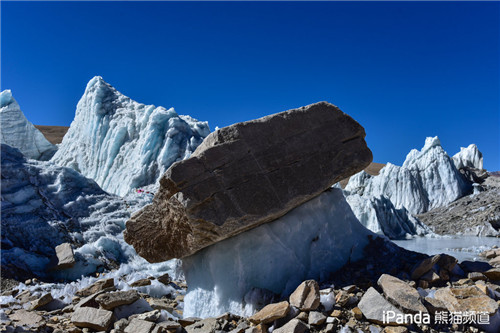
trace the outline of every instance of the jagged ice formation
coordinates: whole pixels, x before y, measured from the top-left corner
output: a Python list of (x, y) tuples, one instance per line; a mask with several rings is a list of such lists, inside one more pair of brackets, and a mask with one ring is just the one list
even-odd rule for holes
[(32, 123), (28, 121), (21, 110), (19, 105), (12, 95), (11, 90), (5, 90), (0, 93), (0, 111), (1, 131), (0, 138), (2, 144), (7, 144), (20, 150), (26, 157), (31, 159), (46, 160), (50, 159), (57, 150), (56, 146), (50, 143), (43, 135)]
[(483, 157), (481, 152), (480, 152), (475, 144), (470, 144), (467, 148), (461, 147), (459, 152), (452, 157), (453, 163), (457, 169), (461, 169), (467, 167), (477, 169), (483, 169)]
[[(403, 238), (411, 235), (428, 233), (429, 229), (418, 220), (410, 215), (422, 213), (434, 208), (444, 206), (465, 195), (471, 191), (471, 184), (462, 176), (440, 144), (438, 137), (428, 137), (421, 151), (413, 149), (408, 155), (402, 167), (388, 163), (380, 172), (379, 176), (372, 176), (362, 172), (352, 176), (345, 189), (348, 201), (359, 220), (366, 226), (375, 232), (386, 234), (389, 238)], [(398, 212), (389, 215), (387, 211)]]
[(57, 164), (73, 168), (85, 176), (94, 179), (104, 190), (122, 196), (136, 188), (155, 183), (171, 164), (188, 157), (210, 132), (207, 122), (202, 122), (187, 116), (179, 116), (172, 108), (168, 109), (138, 103), (123, 95), (98, 76), (90, 80), (82, 97), (77, 106), (75, 118), (52, 161)]

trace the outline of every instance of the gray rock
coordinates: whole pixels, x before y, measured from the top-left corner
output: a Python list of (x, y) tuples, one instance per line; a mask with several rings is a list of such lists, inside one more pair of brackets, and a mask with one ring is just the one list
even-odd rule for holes
[(113, 324), (113, 327), (116, 332), (122, 333), (128, 325), (129, 324), (129, 320), (125, 319), (127, 318), (123, 318), (117, 321)]
[(155, 326), (155, 324), (151, 322), (144, 320), (136, 318), (133, 318), (123, 332), (128, 333), (151, 333)]
[(188, 159), (174, 163), (160, 179), (160, 188), (151, 205), (147, 206), (128, 220), (124, 239), (135, 248), (139, 255), (151, 262), (158, 262), (188, 256), (212, 244), (281, 217), (294, 208), (317, 196), (337, 182), (364, 169), (372, 161), (372, 155), (364, 140), (365, 134), (364, 129), (350, 117), (329, 103), (321, 102), (297, 109), (287, 111), (250, 121), (232, 125), (211, 133)]
[(308, 320), (308, 324), (310, 325), (317, 326), (321, 325), (326, 321), (327, 317), (320, 312), (316, 311), (312, 311), (309, 313)]
[(90, 328), (99, 331), (106, 331), (111, 324), (113, 319), (113, 313), (110, 311), (102, 309), (97, 309), (89, 307), (81, 307), (76, 309), (72, 316), (71, 315), (71, 320), (75, 326), (82, 328)]
[(161, 311), (159, 310), (153, 310), (155, 311), (151, 311), (144, 313), (136, 315), (136, 317), (135, 318), (148, 321), (151, 322), (155, 322), (159, 319), (161, 315)]
[(53, 301), (53, 297), (52, 297), (51, 293), (47, 293), (49, 294), (44, 294), (44, 295), (37, 299), (32, 301), (30, 306), (29, 309), (30, 311), (38, 309), (46, 305), (52, 301)]
[(211, 333), (215, 331), (217, 327), (217, 320), (214, 318), (207, 318), (185, 327), (186, 332), (189, 333)]
[(407, 284), (397, 278), (387, 274), (383, 274), (379, 279), (377, 283), (382, 289), (387, 299), (400, 308), (406, 313), (418, 313), (420, 312), (425, 313), (429, 312), (427, 310), (420, 300), (420, 296), (416, 289), (412, 288)]
[(70, 244), (68, 243), (64, 243), (59, 245), (58, 244), (55, 249), (58, 260), (57, 268), (60, 269), (65, 269), (73, 267), (75, 263), (75, 260), (73, 250)]
[(17, 322), (16, 324), (20, 326), (28, 325), (29, 326), (33, 326), (41, 324), (43, 320), (43, 317), (34, 312), (32, 312), (22, 309), (14, 311), (11, 315), (10, 313), (9, 317), (10, 319)]
[(394, 312), (397, 317), (404, 314), (389, 302), (372, 287), (370, 287), (360, 300), (358, 307), (364, 315), (366, 319), (377, 324), (386, 324), (393, 325), (397, 324), (395, 320), (387, 320), (390, 318), (384, 318), (384, 312), (386, 315), (390, 311)]
[(273, 331), (273, 333), (303, 333), (307, 331), (308, 327), (305, 323), (300, 320), (296, 319), (292, 319), (291, 321), (284, 325), (284, 326)]
[(319, 307), (320, 303), (320, 297), (319, 286), (315, 280), (306, 280), (300, 284), (297, 288), (290, 296), (290, 305), (294, 306), (303, 311), (315, 310)]
[(489, 263), (478, 261), (462, 261), (459, 265), (464, 271), (468, 273), (471, 272), (478, 272), (482, 273), (492, 268), (492, 267)]
[(131, 304), (138, 300), (140, 297), (136, 290), (130, 290), (126, 291), (111, 292), (98, 295), (95, 299), (100, 305), (103, 309), (111, 310), (119, 306)]

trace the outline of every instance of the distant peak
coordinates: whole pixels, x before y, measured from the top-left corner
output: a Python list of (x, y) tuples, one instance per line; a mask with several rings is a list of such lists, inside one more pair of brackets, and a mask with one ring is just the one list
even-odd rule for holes
[(0, 93), (0, 107), (4, 107), (14, 102), (15, 101), (12, 95), (12, 93), (10, 89), (6, 89)]
[(97, 87), (105, 85), (106, 86), (111, 86), (100, 76), (94, 76), (88, 83), (86, 89), (87, 91), (92, 89), (94, 86), (98, 86)]

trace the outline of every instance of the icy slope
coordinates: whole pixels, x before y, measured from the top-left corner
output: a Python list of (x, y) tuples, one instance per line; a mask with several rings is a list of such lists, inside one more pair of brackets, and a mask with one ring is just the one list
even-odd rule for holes
[(305, 279), (325, 280), (334, 272), (348, 262), (359, 259), (371, 233), (359, 223), (346, 202), (341, 189), (334, 188), (298, 207), (278, 219), (212, 245), (183, 260), (183, 267), (188, 287), (185, 299), (184, 317), (194, 316), (201, 317), (215, 316), (228, 312), (241, 315), (251, 315), (255, 310), (257, 305), (272, 294), (287, 296)]
[(87, 85), (85, 92), (77, 106), (75, 118), (52, 161), (57, 164), (73, 168), (85, 176), (93, 179), (106, 191), (123, 196), (132, 189), (155, 183), (171, 164), (189, 156), (210, 132), (207, 122), (200, 122), (188, 116), (180, 116), (173, 110), (138, 103), (120, 93), (100, 77), (94, 77)]
[[(152, 196), (145, 194), (132, 194), (124, 198), (108, 194), (101, 189), (93, 180), (85, 178), (72, 169), (55, 165), (50, 162), (40, 162), (32, 160), (26, 160), (18, 150), (2, 144), (1, 155), (2, 180), (1, 185), (2, 206), (1, 235), (2, 254), (1, 258), (2, 270), (14, 276), (21, 277), (34, 275), (44, 278), (62, 278), (75, 279), (82, 275), (115, 267), (120, 264), (134, 261), (146, 264), (145, 260), (137, 256), (133, 248), (123, 241), (122, 233), (126, 221), (132, 213), (151, 201)], [(51, 270), (55, 263), (55, 246), (65, 242), (70, 242), (75, 250), (76, 265), (72, 268), (59, 271)]]
[(475, 144), (470, 144), (467, 148), (461, 147), (459, 153), (455, 154), (452, 158), (454, 164), (457, 169), (461, 169), (465, 167), (473, 168), (478, 169), (483, 169), (483, 157), (481, 152), (480, 152)]
[[(345, 188), (348, 201), (360, 222), (375, 232), (383, 233), (392, 238), (403, 238), (401, 231), (406, 230), (415, 232), (407, 232), (407, 236), (429, 232), (424, 225), (411, 215), (425, 212), (436, 207), (444, 206), (465, 195), (471, 190), (471, 186), (457, 170), (452, 160), (443, 149), (438, 138), (428, 137), (421, 151), (412, 150), (401, 167), (388, 163), (380, 172), (379, 176), (371, 176), (363, 172), (353, 175)], [(399, 210), (399, 214), (390, 214), (382, 213), (386, 208)], [(388, 201), (393, 207), (387, 206)], [(355, 195), (359, 197), (348, 197)]]
[(7, 144), (20, 150), (27, 158), (45, 160), (50, 159), (57, 149), (56, 146), (47, 141), (41, 132), (34, 127), (32, 123), (28, 121), (22, 112), (19, 105), (13, 97), (10, 90), (5, 90), (0, 93), (0, 112), (1, 132), (0, 136), (2, 144)]

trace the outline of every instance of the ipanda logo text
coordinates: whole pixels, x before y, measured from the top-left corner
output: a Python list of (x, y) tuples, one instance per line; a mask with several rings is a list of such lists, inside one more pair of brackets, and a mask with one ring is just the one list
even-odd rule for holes
[[(486, 312), (477, 312), (473, 311), (461, 312), (451, 312), (444, 311), (440, 312), (436, 312), (434, 316), (434, 324), (470, 324), (489, 325), (489, 314)], [(394, 311), (383, 311), (383, 323), (386, 324), (390, 323), (403, 324), (431, 324), (431, 317), (429, 313), (424, 313), (420, 312), (415, 314), (407, 314), (397, 313)]]

